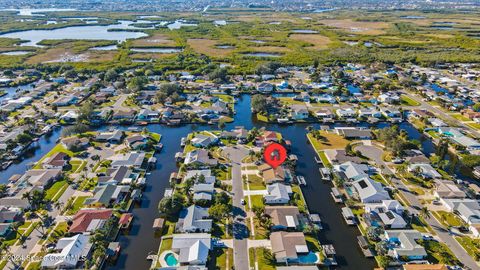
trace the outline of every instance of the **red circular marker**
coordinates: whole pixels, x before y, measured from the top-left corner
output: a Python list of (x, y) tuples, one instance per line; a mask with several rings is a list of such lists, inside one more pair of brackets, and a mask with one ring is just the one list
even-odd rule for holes
[(285, 161), (287, 156), (287, 152), (285, 148), (280, 144), (276, 143), (272, 143), (265, 147), (263, 158), (264, 157), (265, 162), (274, 168), (278, 167), (279, 166)]

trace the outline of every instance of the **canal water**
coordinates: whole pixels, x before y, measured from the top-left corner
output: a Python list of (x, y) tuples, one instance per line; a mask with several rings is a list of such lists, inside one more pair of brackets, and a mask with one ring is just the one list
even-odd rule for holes
[[(235, 106), (236, 113), (234, 122), (227, 124), (226, 129), (242, 126), (248, 129), (265, 127), (283, 134), (284, 138), (292, 142), (292, 153), (298, 156), (297, 173), (304, 176), (307, 182), (307, 186), (302, 188), (310, 212), (320, 214), (325, 228), (320, 234), (320, 240), (322, 244), (333, 244), (337, 252), (338, 268), (345, 269), (372, 269), (375, 265), (374, 260), (364, 258), (356, 242), (356, 236), (360, 234), (357, 228), (346, 225), (341, 215), (340, 205), (334, 203), (330, 195), (330, 184), (320, 180), (319, 168), (315, 161), (315, 152), (308, 142), (306, 136), (306, 127), (312, 124), (279, 125), (256, 122), (252, 117), (249, 95), (243, 95)], [(141, 204), (133, 209), (134, 219), (130, 232), (126, 235), (121, 235), (118, 240), (121, 244), (122, 251), (116, 265), (106, 268), (111, 269), (148, 269), (151, 263), (145, 259), (151, 253), (156, 253), (161, 239), (155, 237), (152, 228), (154, 219), (158, 217), (157, 205), (168, 186), (170, 174), (178, 170), (174, 160), (175, 153), (182, 150), (180, 146), (180, 139), (195, 130), (216, 129), (216, 126), (202, 125), (185, 125), (173, 127), (156, 124), (148, 126), (148, 130), (162, 134), (163, 151), (156, 154), (157, 165), (147, 178), (147, 183)], [(55, 146), (57, 140), (60, 135), (60, 130), (56, 130), (48, 137), (43, 137), (38, 141), (36, 149), (32, 149), (31, 154), (18, 163), (11, 166), (5, 171), (0, 172), (2, 184), (6, 182), (11, 175), (25, 172), (28, 164), (38, 160)], [(415, 128), (408, 123), (404, 122), (399, 126), (407, 131), (412, 139), (420, 139), (421, 135)], [(422, 146), (427, 153), (433, 153), (434, 147), (430, 140), (422, 140)], [(314, 128), (319, 128), (319, 124), (313, 124)], [(379, 124), (380, 127), (386, 124)]]
[[(227, 124), (226, 130), (238, 126), (243, 126), (248, 129), (255, 127), (259, 128), (265, 127), (269, 130), (281, 132), (285, 139), (292, 141), (292, 153), (299, 157), (297, 172), (306, 178), (307, 186), (302, 189), (311, 213), (319, 213), (324, 223), (324, 229), (320, 235), (321, 244), (333, 244), (338, 254), (337, 259), (342, 269), (372, 269), (375, 265), (374, 260), (364, 258), (356, 243), (356, 236), (360, 234), (356, 227), (347, 226), (340, 213), (340, 206), (334, 203), (330, 195), (330, 184), (320, 181), (319, 166), (314, 162), (315, 154), (306, 137), (306, 130), (307, 124), (282, 125), (259, 123), (252, 119), (250, 100), (250, 96), (244, 95), (235, 106), (236, 113), (234, 122)], [(188, 125), (177, 127), (170, 127), (162, 125), (149, 125), (148, 130), (162, 134), (162, 142), (165, 148), (156, 156), (158, 160), (156, 169), (152, 171), (148, 179), (141, 206), (133, 209), (134, 217), (133, 227), (129, 234), (120, 236), (119, 240), (123, 249), (117, 264), (108, 269), (148, 269), (151, 263), (145, 259), (149, 253), (154, 253), (158, 250), (160, 239), (154, 237), (154, 233), (151, 227), (157, 215), (157, 205), (167, 187), (170, 173), (178, 170), (174, 161), (175, 153), (182, 150), (180, 146), (180, 139), (195, 130), (216, 129), (216, 126), (198, 125)]]

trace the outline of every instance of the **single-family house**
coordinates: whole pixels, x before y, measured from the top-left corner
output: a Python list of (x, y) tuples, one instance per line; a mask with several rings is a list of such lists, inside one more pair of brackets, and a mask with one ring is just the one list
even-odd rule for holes
[(267, 194), (264, 195), (265, 204), (286, 204), (290, 201), (290, 197), (293, 193), (291, 188), (290, 186), (279, 183), (273, 183), (275, 184), (268, 185), (267, 188)]
[(91, 207), (112, 207), (121, 203), (126, 199), (130, 192), (130, 186), (123, 185), (119, 186), (112, 184), (105, 185), (101, 185), (95, 188), (93, 192), (94, 193), (93, 197), (90, 197), (85, 200), (84, 205)]
[(60, 169), (33, 169), (28, 171), (16, 182), (19, 183), (25, 183), (33, 186), (37, 188), (43, 189), (48, 186), (55, 181), (61, 178), (62, 174), (62, 170)]
[(214, 134), (210, 135), (201, 133), (200, 134), (196, 134), (192, 140), (191, 138), (191, 144), (196, 147), (200, 147), (203, 148), (208, 147), (212, 145), (214, 145), (218, 143), (218, 136), (217, 138)]
[(277, 263), (293, 263), (298, 262), (299, 256), (309, 253), (309, 250), (303, 232), (292, 232), (278, 231), (270, 233), (270, 239), (272, 248), (272, 252), (276, 259)]
[(195, 205), (191, 205), (190, 207), (186, 208), (181, 211), (179, 216), (179, 220), (176, 225), (176, 230), (183, 233), (188, 232), (192, 233), (195, 232), (210, 232), (212, 228), (212, 224), (213, 220), (209, 218), (208, 209)]
[(257, 85), (257, 91), (263, 93), (269, 93), (273, 91), (274, 89), (274, 85), (269, 83), (263, 82)]
[(309, 118), (309, 112), (306, 106), (304, 105), (292, 105), (291, 108), (292, 110), (290, 115), (292, 119), (297, 120), (304, 120), (308, 118)]
[(187, 165), (196, 165), (194, 164), (203, 165), (209, 165), (214, 166), (218, 164), (217, 160), (209, 157), (209, 154), (207, 150), (201, 149), (197, 149), (187, 153), (184, 162)]
[(330, 109), (320, 109), (315, 112), (315, 116), (324, 122), (329, 122), (333, 121), (335, 116)]
[(369, 165), (356, 163), (349, 161), (338, 165), (334, 165), (333, 170), (334, 168), (334, 171), (340, 174), (340, 176), (346, 179), (353, 180), (361, 179), (367, 177), (372, 171), (373, 170)]
[(103, 227), (108, 219), (111, 219), (113, 211), (110, 209), (83, 209), (78, 212), (74, 216), (72, 220), (72, 224), (70, 225), (69, 232), (72, 233), (79, 233), (92, 232)]
[(203, 178), (204, 183), (209, 184), (215, 183), (216, 178), (213, 174), (212, 176), (212, 171), (208, 169), (204, 169), (206, 170), (188, 170), (185, 175), (184, 177), (184, 181), (191, 178), (195, 178), (196, 180), (195, 182), (197, 183), (200, 178)]
[(172, 234), (172, 251), (178, 255), (178, 263), (181, 265), (205, 265), (207, 261), (209, 252), (212, 247), (211, 235), (206, 233), (187, 233), (183, 234)]
[(42, 167), (46, 169), (61, 169), (61, 170), (67, 165), (70, 158), (66, 153), (62, 152), (58, 152), (47, 158), (42, 162)]
[(387, 191), (383, 188), (382, 184), (373, 180), (368, 177), (364, 177), (357, 180), (352, 183), (352, 185), (355, 189), (358, 195), (361, 202), (366, 203), (380, 202), (383, 200), (389, 200), (390, 197)]
[(193, 187), (193, 193), (194, 191), (193, 199), (194, 201), (203, 200), (211, 201), (215, 192), (214, 183), (195, 183)]
[(337, 134), (346, 138), (347, 139), (370, 139), (372, 138), (372, 134), (370, 129), (351, 127), (337, 127), (334, 129)]
[(124, 134), (123, 133), (121, 130), (116, 130), (112, 131), (106, 132), (101, 132), (96, 135), (95, 140), (101, 142), (107, 142), (117, 144), (121, 142)]
[(111, 163), (111, 167), (113, 168), (117, 168), (123, 166), (137, 168), (141, 168), (142, 165), (145, 158), (145, 153), (143, 152), (129, 152), (127, 153), (120, 153), (113, 156), (107, 158), (107, 159), (112, 161)]
[(466, 193), (461, 190), (453, 181), (443, 180), (435, 180), (434, 184), (435, 186), (434, 194), (437, 198), (458, 199), (466, 198), (467, 197)]
[(45, 255), (41, 263), (41, 268), (68, 269), (78, 269), (79, 263), (84, 260), (88, 257), (92, 248), (92, 244), (89, 241), (90, 236), (82, 234), (78, 234), (71, 237), (66, 237), (59, 239), (54, 249), (56, 252)]
[(271, 230), (296, 230), (300, 224), (299, 219), (300, 213), (298, 207), (294, 206), (265, 206), (264, 212), (267, 216), (271, 218), (272, 224)]
[(442, 176), (438, 171), (433, 168), (430, 164), (426, 163), (415, 163), (417, 164), (412, 164), (408, 165), (407, 170), (412, 173), (420, 176), (427, 179), (434, 179), (441, 178)]
[(417, 240), (424, 238), (421, 233), (415, 230), (385, 230), (385, 238), (390, 242), (392, 246), (388, 254), (397, 259), (418, 260), (422, 260), (426, 258), (427, 254), (423, 246), (417, 243)]

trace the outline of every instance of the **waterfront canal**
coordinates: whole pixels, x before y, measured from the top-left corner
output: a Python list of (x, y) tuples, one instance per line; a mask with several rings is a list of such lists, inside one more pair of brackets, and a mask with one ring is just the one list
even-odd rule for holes
[[(342, 269), (373, 269), (375, 265), (374, 259), (366, 259), (361, 252), (356, 242), (356, 236), (360, 234), (356, 227), (347, 226), (341, 215), (340, 205), (334, 203), (330, 195), (330, 184), (320, 180), (319, 168), (314, 159), (316, 154), (313, 149), (308, 143), (306, 136), (306, 127), (310, 124), (282, 125), (259, 123), (252, 118), (249, 94), (243, 96), (235, 106), (236, 113), (234, 122), (227, 124), (226, 129), (230, 129), (236, 126), (243, 126), (248, 129), (265, 127), (269, 130), (281, 132), (285, 139), (290, 140), (292, 144), (292, 153), (298, 156), (297, 173), (304, 176), (308, 185), (302, 189), (310, 211), (314, 213), (319, 213), (324, 224), (324, 229), (320, 235), (321, 244), (333, 244), (337, 252), (337, 259)], [(187, 125), (176, 127), (170, 127), (162, 125), (149, 125), (148, 130), (162, 134), (162, 142), (165, 148), (155, 156), (158, 160), (156, 169), (149, 175), (141, 206), (133, 210), (135, 217), (132, 229), (129, 234), (120, 236), (119, 240), (123, 249), (122, 253), (116, 265), (108, 269), (148, 269), (151, 263), (145, 259), (149, 253), (156, 253), (161, 239), (154, 237), (154, 233), (151, 227), (155, 218), (158, 216), (157, 209), (158, 202), (163, 196), (164, 191), (168, 186), (169, 174), (178, 170), (174, 161), (175, 152), (182, 151), (180, 147), (180, 139), (195, 130), (216, 129), (216, 126), (200, 125)]]
[[(322, 244), (333, 244), (337, 252), (338, 268), (347, 269), (373, 269), (375, 263), (373, 259), (366, 259), (361, 252), (356, 242), (356, 236), (360, 234), (357, 228), (346, 225), (341, 215), (340, 205), (334, 203), (330, 195), (330, 184), (320, 180), (319, 168), (315, 161), (315, 152), (309, 144), (305, 135), (307, 126), (311, 125), (318, 129), (320, 124), (300, 124), (288, 125), (268, 124), (255, 121), (252, 116), (249, 95), (243, 95), (235, 106), (236, 113), (234, 122), (227, 124), (226, 129), (230, 129), (236, 126), (243, 126), (248, 129), (265, 127), (270, 130), (281, 132), (286, 140), (290, 140), (292, 144), (292, 153), (298, 156), (297, 173), (304, 176), (307, 182), (307, 186), (302, 188), (306, 201), (311, 212), (320, 214), (325, 228), (320, 234), (320, 240)], [(178, 169), (174, 161), (175, 152), (182, 151), (179, 140), (194, 130), (217, 129), (217, 126), (191, 124), (173, 127), (158, 124), (148, 125), (148, 130), (162, 134), (163, 151), (156, 154), (157, 165), (147, 178), (147, 185), (143, 194), (142, 203), (133, 209), (135, 218), (130, 231), (127, 235), (120, 235), (118, 240), (122, 247), (121, 255), (116, 265), (107, 267), (107, 269), (148, 269), (151, 263), (145, 259), (149, 254), (157, 252), (160, 242), (160, 238), (154, 236), (152, 226), (154, 219), (158, 217), (157, 205), (169, 184), (168, 180), (171, 172), (176, 172)], [(22, 161), (9, 167), (7, 170), (0, 172), (2, 184), (6, 182), (11, 175), (24, 173), (29, 164), (38, 160), (55, 146), (62, 130), (56, 129), (51, 135), (42, 137)], [(434, 152), (435, 148), (429, 139), (421, 140), (422, 135), (410, 123), (404, 122), (398, 126), (408, 132), (410, 139), (420, 140), (424, 151), (428, 154)], [(381, 123), (379, 127), (387, 126), (389, 124)]]

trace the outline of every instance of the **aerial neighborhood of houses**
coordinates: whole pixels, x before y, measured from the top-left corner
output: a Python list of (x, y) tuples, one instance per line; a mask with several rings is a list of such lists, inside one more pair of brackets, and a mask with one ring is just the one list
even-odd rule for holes
[[(7, 94), (0, 97), (0, 196), (0, 235), (2, 251), (6, 255), (32, 256), (35, 260), (11, 260), (0, 257), (0, 267), (7, 269), (97, 269), (122, 263), (138, 249), (153, 269), (289, 269), (308, 270), (341, 265), (345, 253), (367, 266), (399, 269), (480, 269), (480, 186), (480, 92), (478, 84), (479, 66), (471, 64), (439, 64), (430, 68), (414, 65), (356, 64), (298, 67), (268, 62), (255, 74), (228, 74), (221, 80), (197, 72), (112, 69), (100, 73), (60, 70), (50, 73), (40, 68), (15, 70), (8, 76)], [(266, 147), (276, 142), (286, 148), (288, 155), (284, 163), (275, 167), (265, 162), (262, 156)], [(345, 244), (341, 240), (347, 238), (353, 242)]]

